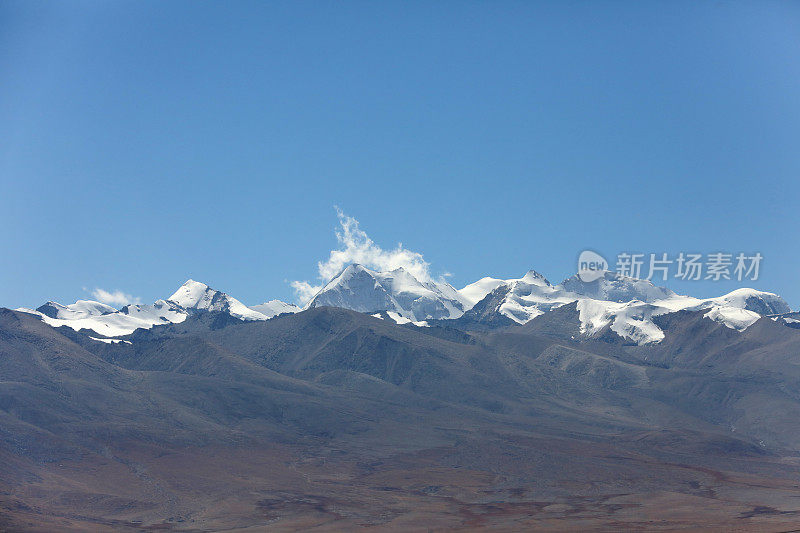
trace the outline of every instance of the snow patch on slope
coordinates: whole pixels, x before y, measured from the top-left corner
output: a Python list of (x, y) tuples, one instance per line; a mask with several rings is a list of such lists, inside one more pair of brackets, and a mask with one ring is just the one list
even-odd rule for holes
[(301, 311), (301, 308), (295, 305), (278, 300), (271, 300), (261, 304), (250, 306), (251, 309), (269, 318), (282, 314), (293, 314)]
[(416, 326), (421, 327), (429, 327), (428, 323), (425, 321), (413, 321), (393, 311), (387, 311), (386, 314), (397, 324), (401, 325), (410, 323)]
[[(118, 312), (97, 316), (73, 319), (60, 319), (52, 318), (38, 311), (24, 308), (20, 308), (16, 310), (39, 316), (44, 322), (54, 327), (68, 326), (76, 331), (83, 329), (91, 330), (99, 334), (109, 337), (115, 337), (127, 335), (139, 328), (149, 329), (155, 325), (168, 323), (169, 321), (158, 320), (158, 321)], [(185, 319), (185, 313), (181, 321)]]
[(90, 339), (108, 344), (116, 344), (120, 343), (127, 344), (132, 344), (130, 341), (124, 340), (105, 338), (98, 338), (89, 336)]

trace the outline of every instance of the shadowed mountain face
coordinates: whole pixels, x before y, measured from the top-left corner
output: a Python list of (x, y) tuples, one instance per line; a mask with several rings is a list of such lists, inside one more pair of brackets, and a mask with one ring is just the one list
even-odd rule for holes
[(800, 330), (764, 317), (741, 333), (704, 317), (704, 311), (684, 311), (654, 317), (665, 336), (660, 344), (641, 346), (628, 342), (609, 329), (589, 338), (580, 336), (577, 303), (562, 306), (519, 326), (506, 322), (491, 330), (476, 326), (493, 311), (491, 297), (471, 314), (424, 329), (338, 308), (321, 307), (264, 321), (247, 322), (221, 312), (196, 312), (182, 322), (137, 331), (118, 342), (102, 342), (66, 327), (55, 329), (28, 314), (0, 309), (0, 528), (11, 530), (231, 530), (271, 526), (285, 530), (374, 528), (420, 530), (441, 528), (566, 529), (696, 528), (782, 530), (800, 521), (797, 455), (800, 448)]

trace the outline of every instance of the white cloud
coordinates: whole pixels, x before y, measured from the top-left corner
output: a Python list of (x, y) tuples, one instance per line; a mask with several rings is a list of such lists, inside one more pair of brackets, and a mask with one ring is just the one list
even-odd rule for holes
[(321, 289), (322, 285), (315, 286), (306, 281), (292, 281), (290, 284), (295, 291), (297, 296), (297, 300), (299, 304), (304, 305)]
[(95, 288), (91, 293), (94, 298), (99, 302), (111, 305), (123, 306), (129, 304), (138, 304), (142, 301), (139, 298), (123, 292), (121, 290), (109, 291), (99, 288)]
[(331, 251), (329, 257), (326, 261), (318, 263), (318, 268), (320, 284), (314, 285), (306, 281), (292, 281), (291, 285), (295, 291), (299, 302), (305, 304), (329, 281), (348, 265), (353, 263), (357, 263), (369, 268), (380, 271), (393, 270), (401, 266), (419, 280), (425, 282), (432, 281), (429, 265), (420, 253), (403, 248), (400, 242), (395, 249), (385, 250), (373, 242), (366, 233), (359, 226), (359, 222), (355, 219), (346, 215), (337, 207), (336, 209), (340, 227), (336, 234), (340, 247)]

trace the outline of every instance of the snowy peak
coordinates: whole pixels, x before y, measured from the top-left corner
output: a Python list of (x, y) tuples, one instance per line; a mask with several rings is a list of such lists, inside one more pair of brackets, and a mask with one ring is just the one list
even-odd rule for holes
[[(639, 344), (658, 343), (665, 337), (655, 317), (684, 310), (702, 312), (704, 317), (736, 330), (744, 330), (765, 315), (797, 328), (800, 320), (781, 297), (772, 293), (743, 288), (718, 297), (704, 299), (680, 295), (647, 281), (606, 272), (598, 279), (587, 283), (575, 275), (554, 286), (540, 273), (531, 270), (519, 279), (483, 278), (458, 290), (445, 281), (421, 280), (404, 268), (381, 272), (356, 264), (349, 264), (312, 298), (307, 307), (333, 306), (380, 316), (401, 323), (427, 324), (426, 320), (443, 320), (464, 318), (461, 323), (493, 328), (526, 323), (567, 304), (575, 304), (575, 310), (570, 319), (579, 321), (574, 330), (586, 337), (604, 336), (610, 331), (629, 341)], [(105, 337), (128, 335), (137, 329), (181, 322), (195, 312), (224, 313), (245, 321), (267, 320), (277, 315), (302, 311), (296, 306), (275, 299), (249, 308), (238, 300), (201, 282), (189, 279), (166, 300), (158, 300), (151, 305), (126, 305), (120, 310), (96, 301), (80, 300), (69, 306), (50, 301), (35, 310), (18, 309), (38, 316), (53, 327), (67, 326), (75, 330), (90, 329)]]
[(246, 306), (238, 300), (222, 292), (212, 289), (207, 284), (188, 279), (168, 300), (187, 310), (202, 310), (212, 312), (224, 312), (243, 320), (267, 320), (266, 316)]
[(167, 299), (185, 308), (206, 309), (211, 303), (218, 292), (213, 290), (206, 284), (189, 279), (174, 293)]
[(100, 302), (88, 300), (79, 300), (72, 304), (66, 306), (50, 300), (35, 310), (51, 318), (68, 320), (85, 318), (107, 314), (116, 312), (116, 309)]
[(781, 297), (776, 294), (747, 288), (740, 288), (720, 297), (707, 300), (717, 305), (735, 307), (757, 313), (760, 315), (775, 315), (788, 313), (792, 312), (789, 306)]
[(325, 306), (340, 307), (366, 313), (388, 310), (395, 310), (398, 306), (387, 289), (383, 287), (377, 277), (376, 273), (358, 264), (350, 264), (325, 285), (311, 300), (307, 305), (308, 308)]
[(653, 321), (654, 317), (682, 310), (704, 311), (707, 318), (721, 323), (733, 329), (743, 330), (763, 316), (782, 315), (791, 310), (785, 301), (777, 295), (749, 289), (740, 289), (716, 298), (702, 299), (679, 295), (668, 289), (656, 286), (649, 281), (627, 277), (614, 272), (605, 272), (601, 278), (587, 283), (575, 274), (557, 286), (551, 286), (544, 277), (532, 270), (520, 279), (504, 280), (484, 278), (459, 291), (472, 307), (468, 313), (468, 318), (486, 324), (503, 324), (501, 317), (523, 324), (545, 313), (569, 303), (577, 302), (581, 333), (587, 337), (601, 335), (609, 329), (624, 339), (640, 344), (659, 343), (665, 336)]
[(374, 313), (382, 311), (392, 311), (409, 320), (418, 321), (429, 319), (439, 319), (456, 318), (463, 314), (465, 302), (457, 290), (447, 283), (430, 281), (422, 282), (405, 269), (399, 268), (384, 272), (377, 272), (358, 264), (351, 264), (329, 282), (312, 299), (306, 307), (334, 306), (346, 308), (365, 313)]
[[(128, 305), (118, 311), (112, 308), (112, 312), (88, 315), (70, 314), (61, 313), (58, 317), (53, 317), (40, 311), (21, 308), (16, 310), (39, 316), (42, 321), (54, 327), (66, 326), (77, 331), (84, 329), (93, 331), (104, 337), (114, 337), (127, 335), (140, 328), (148, 329), (156, 325), (185, 321), (187, 313), (181, 308), (173, 304), (169, 305), (160, 305), (159, 302), (168, 303), (161, 300), (152, 306), (134, 305)], [(101, 339), (91, 337), (92, 339), (105, 342)], [(69, 308), (73, 306), (63, 306)]]
[(534, 270), (529, 270), (519, 281), (529, 284), (537, 285), (542, 286), (550, 286), (550, 282), (541, 274)]
[(524, 285), (533, 285), (539, 287), (551, 287), (550, 282), (541, 274), (534, 270), (529, 270), (522, 278), (516, 279), (507, 279), (507, 280), (489, 277), (485, 277), (473, 283), (466, 286), (458, 291), (464, 301), (468, 304), (468, 308), (470, 308), (486, 297), (490, 293), (501, 286), (510, 286), (517, 282)]
[(628, 302), (634, 300), (639, 300), (643, 302), (650, 302), (674, 296), (674, 292), (663, 287), (656, 287), (651, 281), (627, 277), (614, 272), (606, 271), (602, 277), (590, 282), (583, 281), (577, 274), (563, 281), (560, 287), (569, 292), (593, 299), (616, 302)]
[[(45, 322), (54, 327), (67, 326), (77, 331), (84, 329), (91, 330), (105, 337), (116, 337), (130, 334), (137, 329), (148, 329), (154, 326), (182, 322), (193, 312), (202, 311), (226, 313), (242, 320), (266, 320), (277, 313), (264, 314), (255, 309), (249, 308), (238, 300), (211, 288), (208, 285), (189, 279), (167, 300), (160, 299), (151, 305), (129, 304), (118, 310), (110, 306), (97, 302), (82, 300), (67, 306), (52, 302), (48, 302), (36, 310), (22, 308), (17, 310), (37, 315)], [(290, 312), (295, 306), (275, 301), (263, 305), (280, 308), (280, 312)]]
[(473, 306), (482, 300), (490, 293), (499, 287), (507, 285), (508, 281), (501, 279), (489, 277), (486, 277), (466, 286), (459, 291), (462, 297), (468, 304), (471, 308)]
[(530, 271), (520, 279), (510, 280), (506, 282), (508, 290), (503, 300), (499, 305), (498, 312), (518, 323), (523, 324), (536, 317), (555, 308), (576, 300), (577, 296), (558, 287), (554, 287), (540, 274), (534, 271)]

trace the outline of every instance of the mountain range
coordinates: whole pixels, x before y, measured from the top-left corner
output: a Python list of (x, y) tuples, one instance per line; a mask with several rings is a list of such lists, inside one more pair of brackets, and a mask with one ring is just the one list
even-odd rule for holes
[(82, 300), (68, 306), (49, 301), (35, 310), (17, 309), (35, 314), (49, 325), (91, 330), (105, 338), (127, 335), (139, 328), (181, 322), (196, 311), (221, 312), (242, 320), (267, 320), (277, 315), (326, 306), (343, 308), (369, 314), (384, 313), (388, 319), (401, 323), (427, 325), (429, 321), (451, 321), (455, 324), (494, 327), (524, 324), (541, 315), (573, 302), (577, 302), (579, 334), (590, 339), (607, 329), (629, 342), (647, 344), (660, 342), (664, 336), (654, 318), (684, 310), (705, 311), (704, 316), (736, 330), (744, 330), (764, 315), (773, 317), (789, 325), (797, 324), (788, 315), (792, 311), (786, 302), (776, 294), (743, 288), (719, 297), (702, 299), (676, 294), (647, 280), (636, 279), (609, 272), (590, 282), (584, 282), (577, 274), (554, 286), (542, 275), (532, 270), (519, 279), (483, 278), (459, 290), (444, 281), (420, 281), (402, 267), (386, 272), (375, 271), (358, 264), (350, 264), (325, 284), (303, 308), (277, 300), (251, 306), (197, 281), (189, 280), (168, 298), (149, 305), (128, 305), (119, 310), (98, 302)]
[(34, 310), (0, 309), (0, 531), (321, 531), (531, 530), (787, 531), (800, 523), (800, 316), (775, 294), (744, 288), (716, 298), (695, 298), (610, 272), (589, 283), (573, 276), (554, 286), (534, 270), (517, 279), (484, 278), (459, 290), (442, 281), (419, 280), (404, 269), (381, 272), (351, 264), (328, 282), (303, 308), (275, 300), (251, 306), (191, 279), (165, 300), (117, 309), (98, 302), (47, 303)]

